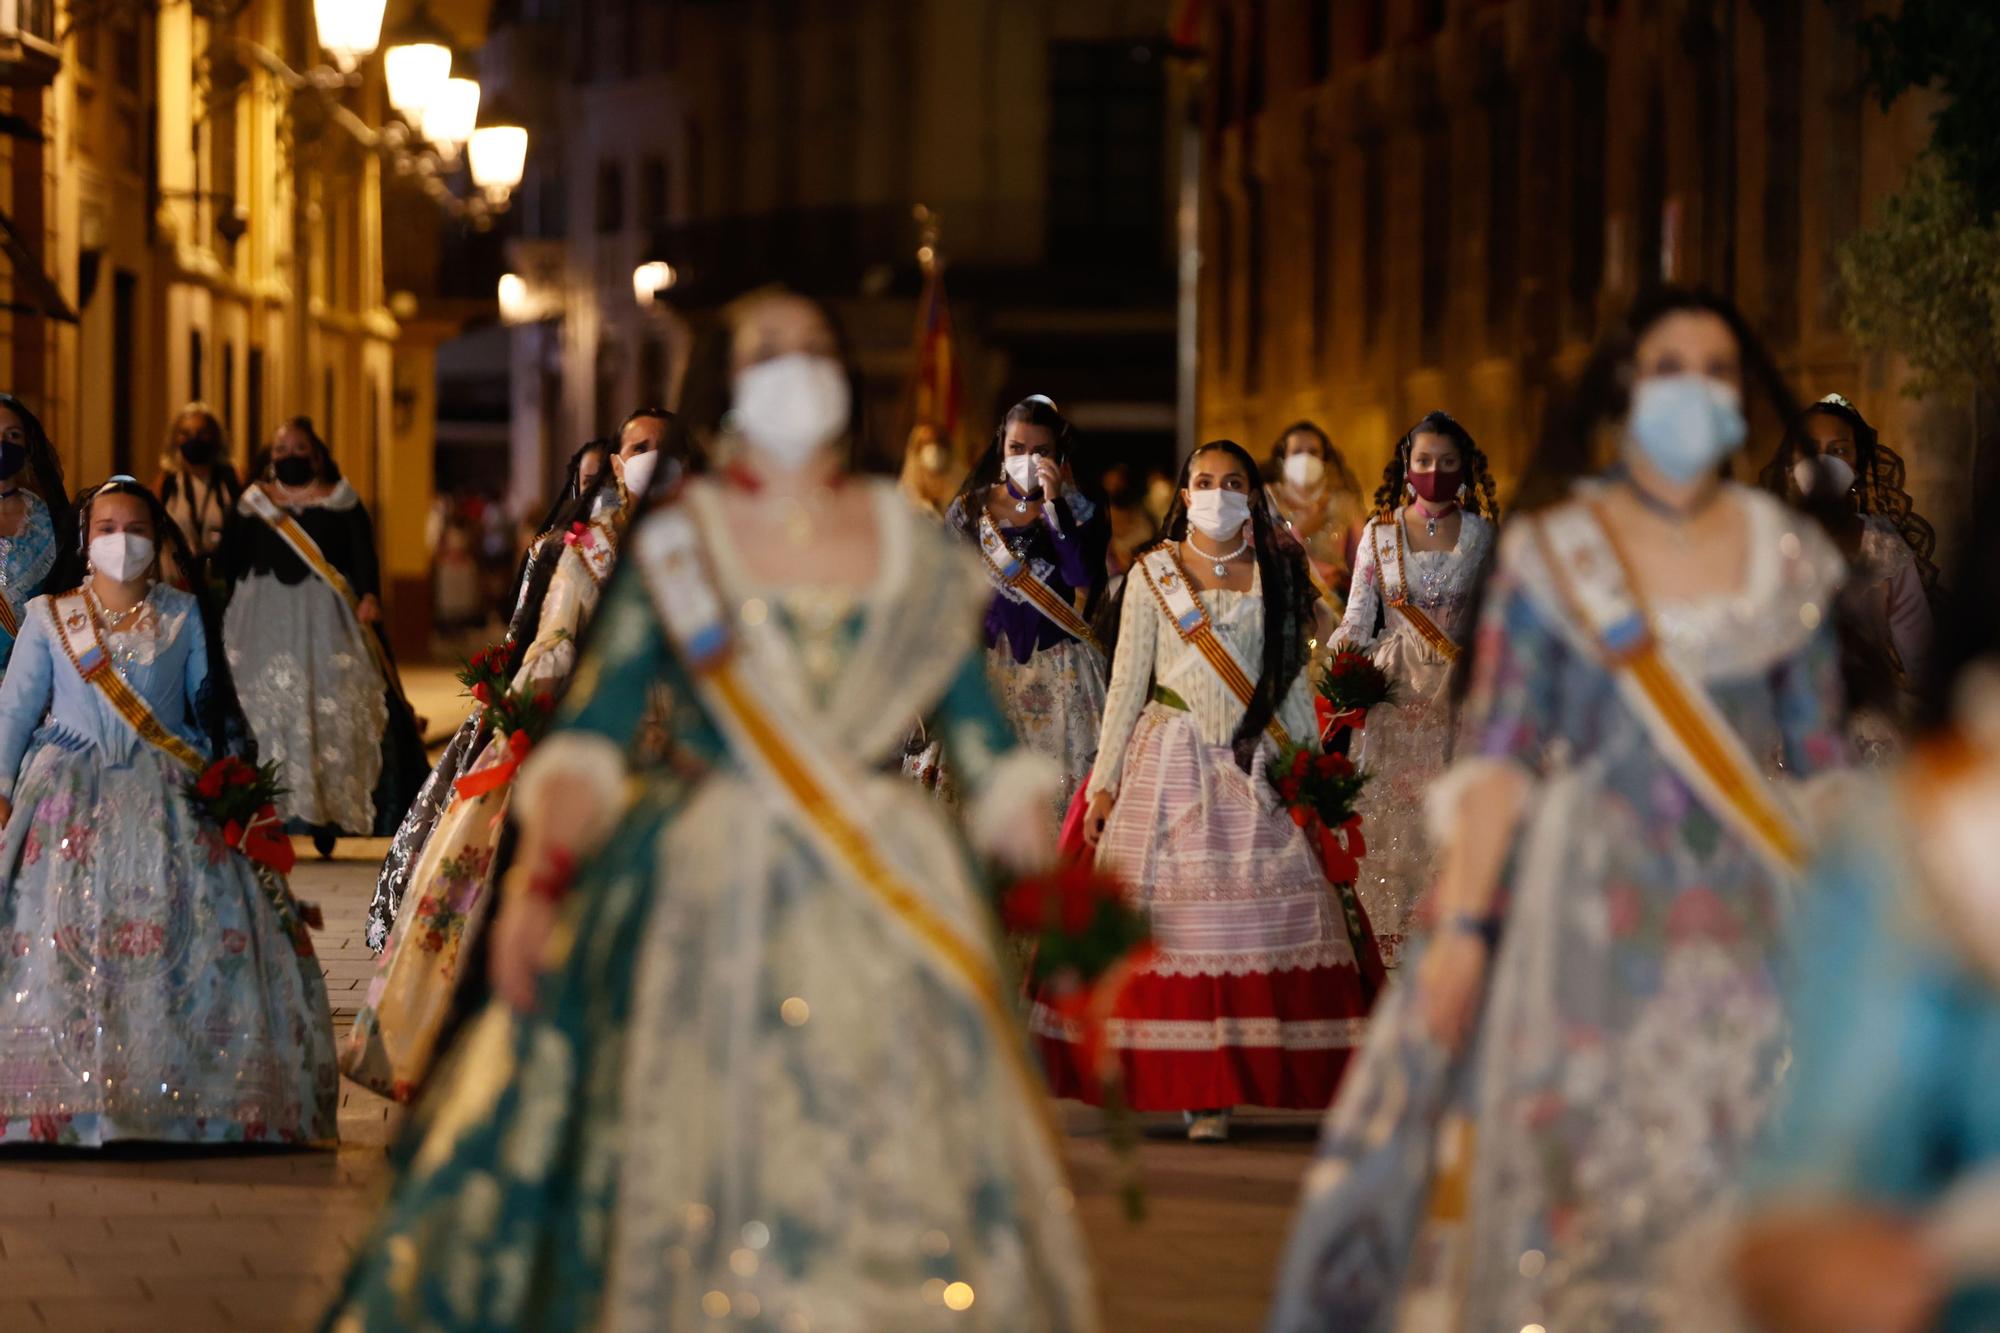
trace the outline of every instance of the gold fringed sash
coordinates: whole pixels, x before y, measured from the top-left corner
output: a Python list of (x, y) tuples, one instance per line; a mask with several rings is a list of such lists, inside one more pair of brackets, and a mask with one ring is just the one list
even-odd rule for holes
[(19, 619), (5, 590), (0, 588), (0, 631), (4, 631), (9, 639), (18, 639), (20, 628)]
[[(1408, 600), (1408, 583), (1406, 569), (1406, 542), (1401, 509), (1392, 513), (1389, 519), (1395, 530), (1394, 562), (1392, 566), (1381, 550), (1382, 524), (1376, 523), (1377, 567), (1384, 582), (1384, 600), (1386, 605), (1400, 614), (1416, 633), (1448, 663), (1456, 663), (1461, 653), (1459, 645), (1439, 628), (1426, 612)], [(1394, 587), (1388, 586), (1393, 568)]]
[(409, 705), (399, 673), (390, 659), (375, 627), (361, 620), (359, 599), (345, 577), (329, 561), (316, 543), (291, 514), (282, 509), (254, 482), (243, 490), (241, 505), (277, 532), (303, 561), (336, 593), (347, 608), (378, 669), (395, 698), (407, 709)]
[[(1145, 555), (1138, 565), (1162, 609), (1183, 640), (1198, 650), (1227, 688), (1247, 709), (1255, 693), (1256, 684), (1228, 647), (1215, 634), (1205, 605), (1201, 602), (1171, 546), (1162, 546)], [(1265, 730), (1281, 746), (1291, 745), (1292, 737), (1274, 714)]]
[(993, 577), (1003, 586), (1018, 593), (1052, 622), (1076, 639), (1103, 654), (1104, 649), (1089, 625), (1077, 612), (1072, 602), (1062, 596), (1035, 574), (1029, 561), (1008, 548), (989, 514), (982, 513), (979, 521), (978, 544), (982, 559)]
[(849, 802), (859, 776), (817, 743), (812, 725), (785, 718), (741, 674), (702, 538), (685, 507), (657, 511), (635, 534), (633, 550), (665, 629), (688, 668), (705, 710), (729, 742), (731, 751), (762, 788), (779, 796), (797, 828), (809, 836), (829, 862), (840, 866), (892, 916), (929, 947), (972, 998), (988, 1023), (989, 1035), (1020, 1082), (1024, 1097), (1036, 1111), (1053, 1153), (1061, 1144), (1043, 1085), (1029, 1063), (1012, 1002), (988, 951), (960, 934), (874, 845), (863, 816)]
[(1797, 875), (1809, 854), (1803, 831), (1702, 686), (1686, 677), (1661, 650), (1634, 589), (1624, 557), (1600, 513), (1584, 502), (1574, 502), (1543, 515), (1533, 528), (1541, 555), (1559, 595), (1599, 647), (1603, 659), (1660, 752), (1714, 814), (1729, 825), (1781, 875)]
[(208, 763), (194, 748), (168, 730), (116, 670), (103, 643), (97, 620), (82, 591), (76, 591), (54, 598), (51, 606), (62, 648), (81, 678), (100, 692), (141, 738), (199, 776)]

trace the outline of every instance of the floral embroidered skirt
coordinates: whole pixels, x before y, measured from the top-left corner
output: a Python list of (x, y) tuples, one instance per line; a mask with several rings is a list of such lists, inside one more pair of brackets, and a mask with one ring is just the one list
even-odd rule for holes
[(1103, 658), (1094, 649), (1073, 640), (1035, 652), (1027, 663), (1016, 662), (1004, 639), (987, 651), (987, 680), (1004, 714), (1024, 746), (1057, 761), (1063, 780), (1051, 801), (1059, 825), (1074, 795), (1086, 779), (1096, 754), (1097, 740), (1105, 704), (1106, 682)]
[[(493, 909), (493, 868), (511, 791), (511, 779), (486, 793), (453, 801), (438, 820), (410, 877), (413, 894), (406, 895), (353, 1027), (340, 1051), (341, 1070), (356, 1082), (407, 1103), (428, 1072), (437, 1041), (465, 978), (464, 967)], [(491, 741), (467, 773), (482, 772), (508, 757), (506, 744)]]
[[(1097, 866), (1124, 881), (1150, 919), (1156, 955), (1129, 984), (1106, 1025), (1105, 1040), (1122, 1065), (1124, 1097), (1137, 1110), (1209, 1109), (1241, 1105), (1325, 1109), (1364, 1034), (1370, 1002), (1383, 973), (1365, 920), (1349, 892), (1329, 885), (1315, 851), (1282, 810), (1261, 774), (1248, 776), (1236, 766), (1230, 747), (1205, 745), (1188, 714), (1156, 703), (1144, 711), (1130, 743), (1121, 788), (1099, 846)], [(1085, 1064), (1079, 1023), (1037, 1000), (1029, 1018), (1057, 1095), (1097, 1100), (1097, 1080)]]
[[(333, 1333), (412, 1329), (601, 1329), (653, 1333), (728, 1326), (858, 1333), (880, 1330), (1090, 1333), (1096, 1308), (1067, 1185), (1018, 1031), (991, 1028), (917, 935), (828, 868), (758, 789), (724, 769), (684, 798), (677, 779), (652, 781), (597, 854), (580, 867), (532, 1014), (492, 1003), (443, 1057), (411, 1120), (398, 1178), (323, 1327)], [(963, 872), (962, 851), (933, 801), (896, 777), (860, 785), (871, 834), (937, 912), (981, 940), (987, 910)], [(970, 1308), (950, 1309), (942, 1295), (955, 1282), (972, 1290)]]
[(259, 881), (253, 867), (195, 815), (168, 763), (143, 748), (129, 765), (105, 766), (94, 749), (74, 750), (50, 742), (31, 755), (15, 792), (14, 813), (0, 837), (0, 1141), (96, 1146), (115, 1140), (319, 1143), (335, 1138), (337, 1084), (330, 1013), (318, 961), (287, 893)]
[[(229, 664), (262, 761), (277, 761), (287, 794), (279, 801), (279, 812), (289, 819), (363, 835), (377, 830), (376, 788), (384, 768), (383, 740), (391, 721), (386, 685), (357, 624), (333, 591), (315, 577), (291, 586), (271, 576), (251, 576), (236, 589), (225, 614), (224, 635)], [(387, 816), (398, 822), (404, 811), (399, 807)]]

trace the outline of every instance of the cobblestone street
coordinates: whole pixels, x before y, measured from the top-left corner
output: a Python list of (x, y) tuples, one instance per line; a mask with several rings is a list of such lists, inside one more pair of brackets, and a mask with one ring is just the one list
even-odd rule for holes
[[(384, 1149), (398, 1116), (392, 1103), (344, 1083), (338, 1152), (124, 1149), (98, 1154), (0, 1149), (0, 1331), (202, 1333), (219, 1329), (283, 1333), (310, 1328), (330, 1296), (386, 1178)], [(1225, 1333), (1257, 1327), (1311, 1142), (1313, 1117), (1274, 1113), (1243, 1115), (1228, 1146), (1190, 1145), (1177, 1138), (1178, 1122), (1161, 1116), (1141, 1150), (1149, 1213), (1137, 1226), (1123, 1219), (1112, 1162), (1089, 1109), (1067, 1105), (1071, 1169), (1098, 1266), (1108, 1329), (1121, 1333)], [(303, 839), (295, 886), (300, 897), (322, 903), (329, 928), (317, 938), (338, 1030), (349, 1027), (373, 965), (361, 929), (384, 840), (343, 841), (332, 864), (318, 862)], [(436, 731), (453, 711), (447, 675), (412, 672), (412, 692)]]

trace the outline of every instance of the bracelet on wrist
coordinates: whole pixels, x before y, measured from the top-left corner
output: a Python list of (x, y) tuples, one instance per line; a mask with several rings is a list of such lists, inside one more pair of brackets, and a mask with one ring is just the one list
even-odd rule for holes
[(1490, 954), (1497, 947), (1500, 931), (1500, 919), (1493, 915), (1478, 915), (1460, 911), (1449, 918), (1446, 928), (1455, 933), (1470, 935), (1480, 940)]

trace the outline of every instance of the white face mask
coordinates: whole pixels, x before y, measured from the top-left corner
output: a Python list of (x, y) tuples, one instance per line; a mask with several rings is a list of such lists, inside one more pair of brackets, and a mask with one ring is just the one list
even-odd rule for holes
[(1845, 495), (1853, 486), (1855, 479), (1854, 469), (1846, 460), (1830, 455), (1801, 459), (1793, 465), (1792, 474), (1796, 485), (1802, 495), (1832, 499)]
[(1325, 474), (1325, 463), (1318, 455), (1310, 453), (1296, 453), (1288, 456), (1283, 461), (1282, 474), (1287, 483), (1299, 489), (1308, 489), (1317, 485)]
[(636, 500), (645, 494), (658, 464), (660, 456), (657, 449), (626, 458), (623, 462), (623, 477), (627, 493)]
[(94, 570), (119, 583), (130, 583), (143, 576), (152, 564), (156, 548), (152, 539), (130, 532), (103, 534), (92, 539), (87, 547), (90, 564)]
[(1190, 523), (1206, 537), (1219, 541), (1235, 538), (1251, 515), (1249, 499), (1246, 493), (1219, 489), (1192, 491), (1186, 508)]
[(732, 414), (738, 432), (772, 465), (788, 471), (799, 469), (839, 437), (849, 424), (852, 392), (842, 366), (830, 357), (794, 352), (752, 366), (735, 376)]
[(1033, 454), (1007, 456), (1003, 461), (1003, 467), (1008, 479), (1022, 496), (1032, 496), (1042, 487), (1037, 469), (1038, 456)]

